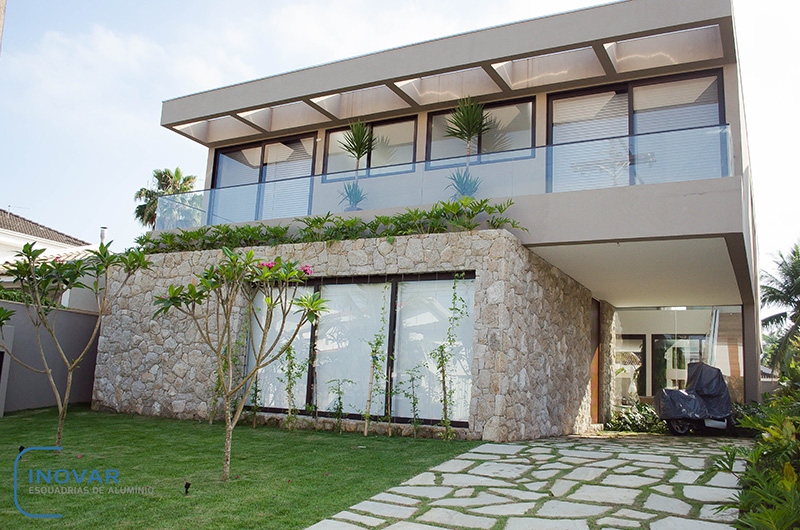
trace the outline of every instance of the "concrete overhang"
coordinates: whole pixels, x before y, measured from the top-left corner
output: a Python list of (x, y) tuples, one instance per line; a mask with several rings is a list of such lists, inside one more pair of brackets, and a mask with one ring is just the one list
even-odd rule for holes
[(209, 147), (345, 124), (354, 118), (375, 119), (446, 107), (465, 95), (484, 101), (618, 81), (736, 63), (731, 0), (629, 0), (621, 2), (485, 29), (357, 57), (165, 101), (162, 108), (161, 125)]

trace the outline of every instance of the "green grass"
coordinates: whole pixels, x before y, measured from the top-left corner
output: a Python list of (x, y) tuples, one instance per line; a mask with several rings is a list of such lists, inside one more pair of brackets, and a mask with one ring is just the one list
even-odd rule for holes
[[(287, 431), (265, 427), (239, 426), (234, 432), (230, 482), (220, 482), (224, 433), (224, 425), (90, 411), (86, 406), (74, 406), (70, 410), (65, 427), (62, 453), (35, 451), (24, 454), (19, 464), (19, 501), (22, 508), (32, 514), (63, 514), (63, 518), (46, 520), (25, 517), (15, 508), (13, 493), (14, 462), (20, 447), (53, 446), (57, 418), (55, 409), (41, 409), (8, 414), (0, 420), (0, 456), (4, 465), (0, 482), (0, 528), (152, 528), (185, 529), (220, 528), (301, 529), (395, 485), (443, 461), (476, 446), (480, 442), (420, 440), (308, 431)], [(104, 477), (106, 468), (119, 471), (119, 487), (152, 487), (152, 494), (108, 494), (108, 486), (93, 481), (87, 494), (38, 494), (29, 492), (28, 470), (87, 470), (86, 481), (94, 468)], [(94, 486), (107, 488), (105, 493), (91, 493)], [(70, 482), (61, 486), (80, 486), (70, 474)], [(184, 482), (192, 483), (188, 495), (184, 495)]]

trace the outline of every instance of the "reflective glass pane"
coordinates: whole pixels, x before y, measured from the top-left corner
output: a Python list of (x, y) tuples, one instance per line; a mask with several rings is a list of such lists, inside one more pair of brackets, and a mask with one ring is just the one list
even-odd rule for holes
[(553, 144), (557, 144), (628, 135), (628, 93), (618, 93), (611, 91), (595, 94), (557, 99), (553, 101), (553, 117), (552, 134)]
[(215, 184), (217, 188), (257, 183), (259, 181), (261, 146), (233, 151), (218, 154), (216, 173)]
[(510, 105), (487, 108), (485, 112), (490, 128), (481, 138), (481, 153), (488, 153), (530, 148), (532, 144), (532, 102), (527, 102)]
[(718, 97), (718, 80), (716, 76), (633, 87), (634, 134), (639, 134), (697, 127), (720, 125), (720, 113)]
[[(263, 407), (282, 408), (288, 408), (290, 400), (286, 387), (288, 362), (286, 355), (282, 355), (274, 362), (259, 370), (258, 376), (258, 405)], [(311, 325), (307, 322), (300, 330), (293, 344), (296, 361), (296, 369), (303, 374), (296, 380), (291, 397), (295, 408), (302, 408), (306, 402), (308, 360), (311, 340)], [(282, 335), (274, 352), (278, 351), (291, 337), (300, 319), (300, 315), (290, 310)], [(254, 352), (259, 351), (263, 336), (259, 327), (255, 324), (249, 352), (248, 366), (253, 366), (255, 358)], [(280, 329), (280, 319), (274, 318), (267, 334), (265, 352), (267, 352), (270, 344), (274, 341)], [(256, 300), (257, 313), (263, 325), (266, 317), (264, 297), (262, 297)], [(297, 297), (312, 292), (312, 287), (298, 287)]]
[[(316, 369), (317, 393), (316, 400), (319, 410), (331, 411), (335, 408), (336, 395), (334, 391), (337, 380), (351, 380), (342, 385), (343, 393), (342, 401), (345, 413), (357, 413), (365, 410), (369, 389), (371, 366), (371, 350), (369, 344), (379, 332), (385, 339), (380, 355), (379, 371), (383, 377), (386, 371), (386, 351), (388, 328), (389, 284), (349, 284), (345, 285), (326, 285), (321, 288), (321, 297), (327, 301), (328, 312), (323, 313), (318, 323)], [(385, 375), (379, 391), (374, 393), (371, 411), (373, 415), (384, 415), (385, 385)]]
[[(354, 170), (356, 167), (356, 162), (354, 158), (343, 149), (342, 145), (345, 138), (346, 130), (328, 133), (327, 157), (326, 172), (331, 173)], [(362, 169), (366, 167), (366, 157), (362, 157), (359, 161), (359, 168)]]
[(374, 168), (385, 166), (409, 163), (413, 162), (414, 148), (414, 137), (415, 121), (410, 120), (399, 122), (374, 126), (373, 133), (375, 140), (375, 147), (372, 153), (370, 167)]
[[(412, 372), (419, 373), (415, 390), (418, 401), (418, 415), (421, 419), (442, 419), (442, 387), (433, 351), (446, 339), (453, 298), (453, 280), (405, 282), (399, 283), (394, 373), (395, 390), (393, 414), (402, 417), (413, 417), (411, 401), (406, 394), (410, 392)], [(472, 376), (472, 348), (474, 293), (474, 280), (458, 280), (456, 284), (456, 294), (462, 300), (465, 311), (454, 330), (456, 341), (450, 352), (452, 356), (447, 368), (449, 390), (452, 394), (451, 421), (468, 421)]]
[(617, 338), (613, 369), (615, 385), (622, 404), (628, 405), (638, 401), (638, 396), (647, 396), (646, 379), (646, 335), (624, 335)]
[[(448, 124), (449, 113), (443, 113), (432, 116), (431, 120), (430, 143), (430, 159), (433, 160), (447, 158), (467, 156), (467, 148), (465, 142), (459, 139), (453, 137), (447, 136), (446, 131)], [(470, 154), (477, 154), (477, 142), (475, 139), (471, 146)]]
[(297, 139), (266, 144), (264, 152), (264, 181), (271, 181), (312, 175), (313, 170), (312, 165), (313, 155), (314, 137), (307, 137), (301, 139)]

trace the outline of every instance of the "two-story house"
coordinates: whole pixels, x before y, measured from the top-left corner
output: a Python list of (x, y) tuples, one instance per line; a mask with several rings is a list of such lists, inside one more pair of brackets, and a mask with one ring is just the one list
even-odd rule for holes
[[(425, 206), (457, 195), (458, 177), (474, 197), (515, 202), (506, 214), (528, 229), (413, 236), (388, 242), (377, 239), (278, 249), (311, 263), (331, 310), (297, 349), (313, 362), (299, 401), (327, 411), (333, 399), (332, 382), (345, 377), (360, 382), (368, 365), (364, 344), (381, 326), (380, 313), (388, 314), (387, 402), (400, 422), (412, 416), (409, 401), (389, 386), (404, 387), (414, 366), (422, 370), (421, 417), (433, 423), (440, 418), (435, 375), (427, 354), (442, 342), (450, 315), (453, 274), (464, 273), (455, 288), (466, 303), (457, 327), (459, 346), (452, 359), (453, 420), (477, 437), (505, 440), (577, 431), (603, 419), (615, 405), (651, 396), (661, 388), (685, 385), (687, 363), (700, 360), (721, 368), (736, 400), (759, 398), (759, 329), (756, 242), (750, 169), (731, 0), (630, 0), (428, 41), (165, 101), (161, 125), (209, 148), (205, 190), (160, 199), (157, 230), (253, 222), (289, 224), (295, 218), (326, 213), (367, 218)], [(99, 362), (95, 397), (99, 406), (181, 416), (202, 416), (202, 399), (185, 388), (172, 392), (156, 378), (146, 390), (164, 397), (143, 396), (142, 388), (126, 401), (111, 387), (113, 369)], [(467, 160), (465, 143), (447, 134), (449, 112), (466, 96), (483, 105), (490, 127), (474, 141)], [(366, 122), (376, 140), (376, 147), (358, 163), (341, 148), (349, 123)], [(286, 406), (276, 369), (264, 374), (264, 410), (279, 411)], [(104, 326), (106, 356), (124, 344), (114, 340), (122, 331), (114, 321)], [(364, 384), (355, 384), (348, 395), (352, 414), (365, 397)], [(171, 344), (186, 375), (191, 345)], [(357, 183), (364, 196), (355, 205), (347, 201), (345, 185)], [(177, 267), (184, 258), (163, 257), (165, 266)]]

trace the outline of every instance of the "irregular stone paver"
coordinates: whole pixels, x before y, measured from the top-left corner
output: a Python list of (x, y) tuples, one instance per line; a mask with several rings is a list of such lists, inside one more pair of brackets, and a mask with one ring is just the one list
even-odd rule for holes
[(730, 473), (722, 472), (718, 472), (712, 479), (708, 481), (705, 485), (709, 486), (713, 486), (727, 488), (738, 488), (738, 480), (736, 476)]
[(571, 480), (563, 479), (557, 479), (552, 486), (549, 491), (556, 497), (562, 497), (579, 482)]
[(580, 500), (592, 502), (598, 502), (618, 504), (632, 504), (637, 496), (641, 493), (640, 490), (618, 487), (613, 487), (593, 485), (583, 485), (574, 493), (568, 497), (571, 500)]
[(675, 475), (670, 481), (672, 483), (693, 484), (703, 473), (697, 471), (683, 470), (679, 470)]
[(585, 521), (564, 519), (555, 520), (551, 520), (536, 518), (510, 518), (505, 526), (505, 530), (589, 530), (588, 524)]
[(346, 520), (360, 523), (369, 526), (376, 526), (385, 522), (383, 519), (357, 514), (347, 511), (342, 511), (333, 516), (336, 519), (342, 519)]
[(498, 479), (473, 475), (463, 474), (443, 474), (442, 484), (448, 486), (508, 486), (512, 485), (511, 483)]
[(423, 497), (431, 499), (436, 499), (444, 497), (452, 492), (453, 488), (449, 487), (433, 486), (400, 486), (398, 487), (392, 488), (388, 491), (395, 493), (419, 497)]
[(638, 488), (643, 486), (653, 484), (659, 480), (655, 478), (645, 477), (634, 475), (622, 475), (612, 474), (601, 480), (601, 484), (605, 485)]
[(508, 488), (489, 488), (489, 491), (519, 500), (537, 500), (547, 496), (547, 494), (530, 491)]
[(646, 513), (634, 510), (626, 509), (620, 509), (614, 513), (615, 516), (628, 518), (642, 520), (646, 520), (654, 518), (655, 516), (654, 514)]
[(534, 507), (537, 503), (530, 502), (525, 503), (515, 503), (481, 507), (482, 508), (473, 508), (469, 510), (476, 513), (501, 516), (524, 515)]
[(493, 462), (486, 462), (469, 471), (472, 474), (492, 477), (509, 478), (517, 478), (533, 468), (531, 466), (516, 464), (509, 464)]
[(683, 489), (684, 496), (687, 498), (703, 502), (731, 502), (734, 498), (734, 490), (727, 488), (720, 488), (704, 486), (685, 486)]
[(484, 492), (480, 492), (477, 496), (473, 497), (440, 499), (431, 503), (431, 505), (438, 506), (461, 507), (466, 507), (483, 506), (493, 504), (498, 504), (511, 502), (509, 498), (502, 497)]
[(562, 517), (589, 517), (599, 515), (609, 511), (609, 507), (576, 503), (556, 500), (552, 500), (544, 503), (540, 509), (535, 514), (539, 516)]
[(362, 527), (351, 524), (346, 522), (333, 520), (323, 520), (307, 528), (307, 530), (361, 530)]
[(501, 455), (506, 455), (515, 454), (527, 448), (528, 446), (507, 444), (484, 444), (471, 450), (471, 452), (485, 453), (489, 453)]
[(421, 501), (417, 499), (413, 499), (408, 497), (403, 496), (385, 492), (371, 497), (371, 500), (383, 502), (387, 502), (391, 503), (404, 505), (409, 506), (413, 506), (419, 504)]
[(417, 510), (416, 508), (382, 503), (380, 502), (368, 501), (364, 501), (351, 507), (351, 510), (363, 511), (373, 515), (395, 518), (410, 518)]
[(429, 522), (467, 528), (489, 529), (496, 523), (495, 519), (488, 517), (468, 515), (455, 511), (442, 508), (433, 508), (418, 518), (419, 520)]
[(720, 505), (707, 504), (701, 507), (699, 515), (700, 519), (723, 522), (734, 522), (737, 518), (737, 510), (731, 509), (723, 510), (717, 513), (717, 509)]
[(650, 523), (650, 530), (733, 530), (733, 527), (727, 524), (712, 522), (692, 520), (674, 517), (668, 517), (664, 519)]
[(431, 471), (438, 472), (459, 472), (467, 468), (474, 463), (466, 460), (453, 459), (432, 468), (431, 467)]
[(611, 525), (615, 525), (619, 527), (635, 528), (640, 527), (640, 522), (623, 519), (612, 517), (605, 517), (598, 520), (598, 524), (605, 526)]
[(671, 514), (683, 515), (687, 515), (692, 507), (688, 504), (678, 499), (657, 494), (651, 494), (644, 503), (644, 508), (655, 511), (664, 512)]
[(625, 530), (644, 527), (654, 530), (729, 530), (738, 513), (730, 510), (717, 514), (714, 509), (733, 497), (738, 487), (735, 475), (718, 472), (706, 477), (705, 468), (721, 451), (722, 445), (749, 446), (752, 442), (747, 440), (637, 435), (602, 436), (573, 436), (507, 444), (488, 443), (436, 466), (392, 488), (312, 526), (314, 530), (382, 529), (387, 530), (483, 529), (524, 530), (586, 530), (590, 527), (605, 530)]

